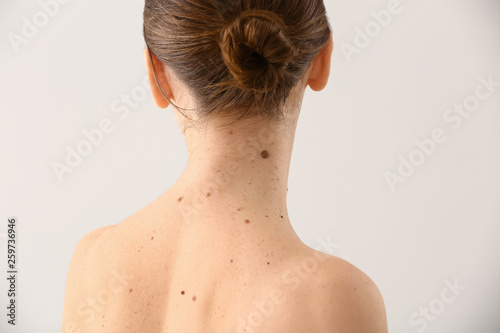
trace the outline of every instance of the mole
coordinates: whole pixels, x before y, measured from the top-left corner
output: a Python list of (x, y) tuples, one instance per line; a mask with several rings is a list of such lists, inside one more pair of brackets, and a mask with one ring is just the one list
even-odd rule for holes
[(281, 218), (284, 218), (283, 215), (280, 215)]
[(184, 196), (182, 196), (178, 198), (177, 201), (180, 202), (183, 200)]
[(269, 155), (268, 151), (264, 150), (261, 154), (262, 158), (266, 159), (270, 156)]
[(210, 197), (211, 195), (211, 193), (207, 193), (206, 196), (206, 197)]
[(270, 262), (267, 262), (267, 265), (270, 265)]
[(185, 291), (181, 291), (181, 295), (184, 295), (185, 293)]
[(250, 220), (246, 219), (245, 222), (246, 224), (250, 223)]
[(196, 301), (196, 296), (195, 294), (192, 298), (193, 301)]
[(131, 293), (133, 290), (134, 289), (129, 289), (129, 293)]
[(151, 240), (155, 239), (154, 238), (154, 237), (155, 236), (151, 237)]
[(231, 258), (230, 262), (233, 263), (233, 260)]

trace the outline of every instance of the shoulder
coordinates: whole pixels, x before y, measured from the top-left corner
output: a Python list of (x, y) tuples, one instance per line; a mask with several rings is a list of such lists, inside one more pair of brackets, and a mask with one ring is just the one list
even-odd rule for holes
[(80, 239), (80, 241), (78, 242), (74, 251), (71, 264), (80, 261), (86, 257), (89, 253), (89, 252), (92, 247), (101, 236), (107, 232), (111, 231), (116, 225), (111, 225), (109, 226), (101, 227), (101, 228), (94, 230), (90, 232)]
[(77, 244), (70, 263), (67, 275), (65, 291), (64, 310), (64, 322), (67, 322), (70, 318), (73, 319), (77, 317), (75, 311), (86, 296), (87, 288), (86, 289), (89, 271), (88, 270), (89, 254), (97, 240), (105, 233), (112, 230), (114, 226), (106, 226), (93, 231), (84, 236)]
[(317, 271), (306, 278), (307, 282), (302, 284), (298, 291), (300, 298), (306, 301), (307, 306), (311, 311), (304, 312), (304, 303), (300, 304), (301, 309), (296, 312), (299, 317), (302, 312), (306, 317), (300, 320), (309, 327), (314, 327), (316, 332), (368, 333), (388, 333), (385, 305), (381, 294), (375, 283), (363, 272), (358, 268), (346, 261), (333, 256), (326, 256), (317, 267)]

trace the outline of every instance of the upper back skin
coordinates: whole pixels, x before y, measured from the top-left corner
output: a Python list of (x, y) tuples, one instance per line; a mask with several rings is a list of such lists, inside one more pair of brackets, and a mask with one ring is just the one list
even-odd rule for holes
[[(195, 333), (288, 332), (386, 333), (385, 310), (378, 289), (368, 277), (355, 267), (340, 259), (309, 248), (300, 242), (281, 235), (246, 235), (237, 231), (226, 233), (210, 229), (210, 223), (205, 220), (191, 221), (197, 232), (190, 232), (180, 225), (184, 220), (178, 210), (164, 205), (165, 200), (157, 200), (120, 224), (99, 229), (84, 237), (78, 245), (71, 263), (67, 281), (62, 332), (86, 333), (90, 332), (117, 333), (139, 332), (164, 333), (191, 332)], [(200, 223), (205, 223), (207, 228), (200, 227)]]

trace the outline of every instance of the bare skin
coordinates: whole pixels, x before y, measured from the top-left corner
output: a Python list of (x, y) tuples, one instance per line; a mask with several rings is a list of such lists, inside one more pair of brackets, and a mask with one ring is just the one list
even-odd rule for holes
[[(175, 185), (155, 201), (120, 224), (99, 229), (86, 236), (79, 242), (71, 263), (67, 281), (62, 332), (160, 332), (211, 332), (215, 333), (290, 332), (387, 333), (385, 309), (382, 298), (375, 284), (357, 268), (341, 259), (311, 249), (302, 242), (293, 229), (287, 211), (288, 175), (296, 126), (303, 94), (307, 86), (316, 91), (322, 90), (328, 81), (333, 44), (331, 40), (297, 88), (287, 111), (286, 121), (274, 124), (262, 119), (246, 120), (224, 127), (216, 119), (201, 127), (194, 127), (180, 115), (176, 115), (187, 142), (189, 157), (187, 168)], [(192, 106), (189, 91), (159, 62), (157, 67), (161, 85), (176, 104), (188, 108)], [(156, 87), (148, 54), (144, 53), (154, 97), (160, 109), (169, 105)]]

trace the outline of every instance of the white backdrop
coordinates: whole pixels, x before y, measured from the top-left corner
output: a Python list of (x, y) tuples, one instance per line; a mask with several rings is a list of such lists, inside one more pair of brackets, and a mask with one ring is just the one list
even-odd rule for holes
[[(342, 1), (326, 0), (336, 42), (330, 86), (324, 92), (307, 94), (300, 118), (291, 170), (289, 190), (289, 213), (296, 231), (307, 244), (346, 259), (367, 273), (378, 284), (386, 303), (390, 332), (399, 333), (500, 333), (500, 264), (500, 0), (360, 0)], [(0, 278), (0, 332), (60, 332), (66, 272), (76, 243), (87, 233), (102, 226), (119, 223), (161, 195), (177, 180), (187, 163), (187, 151), (171, 110), (159, 110), (144, 92), (142, 21), (143, 1), (26, 0), (19, 2), (0, 0), (0, 225), (0, 276), (7, 275), (7, 217), (18, 217), (17, 326), (7, 325), (7, 279)], [(85, 133), (100, 127), (107, 131), (101, 142), (85, 146)], [(89, 154), (79, 159), (74, 156), (67, 162), (68, 151), (81, 149)]]

